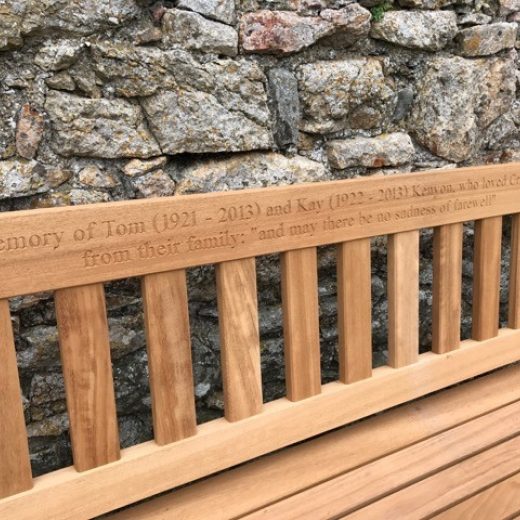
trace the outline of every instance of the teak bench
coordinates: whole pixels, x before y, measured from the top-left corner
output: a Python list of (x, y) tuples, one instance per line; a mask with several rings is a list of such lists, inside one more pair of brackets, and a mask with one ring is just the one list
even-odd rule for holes
[[(115, 513), (113, 519), (203, 519), (252, 518), (293, 519), (514, 518), (520, 511), (520, 327), (520, 163), (271, 188), (0, 214), (0, 520), (85, 519), (108, 513), (179, 486), (174, 492)], [(53, 290), (70, 422), (74, 466), (32, 479), (8, 301), (9, 297)], [(141, 276), (146, 329), (155, 440), (120, 451), (103, 281)], [(216, 263), (225, 417), (200, 425), (196, 424), (185, 268)], [(255, 256), (280, 252), (287, 397), (263, 405), (255, 264)], [(321, 385), (316, 246), (336, 243), (340, 381)], [(388, 234), (388, 366), (372, 369), (370, 237)], [(419, 355), (419, 229), (434, 228), (434, 263), (432, 351)], [(463, 221), (475, 221), (472, 340), (460, 341)], [(502, 216), (512, 215), (508, 327), (499, 329)]]

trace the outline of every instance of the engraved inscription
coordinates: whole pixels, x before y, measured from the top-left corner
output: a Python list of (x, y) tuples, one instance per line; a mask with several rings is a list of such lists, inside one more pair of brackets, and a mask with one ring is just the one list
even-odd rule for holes
[(308, 243), (318, 243), (315, 237), (324, 237), (321, 243), (334, 242), (337, 232), (346, 237), (359, 235), (370, 236), (371, 230), (390, 229), (387, 225), (409, 221), (424, 226), (429, 224), (428, 219), (450, 214), (490, 207), (496, 204), (501, 193), (520, 188), (520, 172), (496, 175), (458, 176), (455, 182), (439, 182), (435, 175), (428, 175), (422, 183), (419, 174), (408, 181), (404, 175), (398, 181), (354, 183), (350, 188), (349, 182), (332, 184), (313, 195), (312, 189), (296, 189), (291, 197), (292, 188), (273, 193), (273, 197), (261, 197), (252, 201), (254, 195), (246, 194), (243, 204), (240, 198), (233, 198), (234, 204), (187, 204), (188, 197), (178, 204), (174, 198), (162, 205), (161, 211), (133, 212), (135, 218), (102, 218), (56, 229), (38, 232), (0, 234), (0, 261), (25, 252), (49, 254), (69, 247), (77, 257), (77, 267), (90, 270), (133, 263), (143, 263), (189, 255), (195, 259), (206, 251), (235, 250), (242, 247), (251, 247), (254, 253), (254, 243), (269, 243), (268, 249), (273, 251), (285, 249), (287, 243), (296, 244), (295, 238), (300, 238)]

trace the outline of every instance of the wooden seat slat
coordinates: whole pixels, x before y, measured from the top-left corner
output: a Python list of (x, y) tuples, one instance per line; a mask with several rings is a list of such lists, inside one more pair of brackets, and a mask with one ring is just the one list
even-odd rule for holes
[(360, 239), (355, 241), (345, 242), (337, 246), (337, 281), (338, 303), (338, 341), (340, 376), (340, 380), (345, 383), (350, 383), (370, 377), (372, 373), (372, 351), (371, 288), (371, 252), (370, 239)]
[[(490, 413), (385, 457), (298, 494), (246, 516), (248, 520), (264, 519), (269, 520), (327, 520), (357, 509), (394, 492), (446, 467), (451, 466), (497, 443), (508, 439), (513, 435), (520, 434), (520, 401)], [(383, 515), (378, 518), (385, 518), (389, 511), (378, 509)]]
[(467, 499), (455, 506), (433, 517), (437, 520), (491, 520), (489, 519), (502, 520), (516, 518), (516, 515), (520, 515), (520, 472)]
[(142, 278), (143, 303), (144, 307), (153, 420), (155, 441), (161, 446), (196, 434), (196, 420), (188, 305), (185, 270), (179, 270), (148, 275)]
[(512, 216), (511, 229), (511, 247), (509, 276), (508, 320), (509, 327), (515, 329), (520, 328), (520, 214), (516, 214)]
[(255, 258), (225, 262), (217, 265), (217, 280), (218, 302), (221, 345), (222, 372), (225, 416), (229, 421), (236, 421), (261, 412), (263, 406), (260, 359), (260, 351)]
[(74, 465), (77, 471), (85, 471), (118, 460), (120, 456), (119, 436), (114, 392), (104, 289), (102, 283), (85, 286), (58, 290), (55, 294), (55, 300), (59, 339), (69, 418)]
[(283, 253), (281, 257), (282, 299), (284, 329), (285, 367), (287, 396), (290, 401), (297, 401), (320, 393), (321, 387), (320, 348), (317, 269), (317, 253), (316, 248), (307, 248)]
[(514, 438), (499, 444), (444, 470), (399, 491), (353, 513), (342, 517), (349, 520), (378, 520), (382, 518), (423, 519), (440, 512), (448, 507), (457, 503), (463, 498), (475, 494), (520, 471), (520, 436), (516, 434)]
[(433, 291), (432, 348), (434, 353), (444, 353), (459, 347), (460, 340), (461, 300), (463, 226), (462, 222), (438, 227), (434, 229)]
[(475, 222), (474, 270), (473, 277), (473, 298), (472, 317), (473, 321), (472, 336), (474, 340), (482, 340), (492, 338), (498, 334), (499, 320), (500, 275), (501, 267), (500, 263), (501, 255), (502, 216), (479, 220)]
[(520, 377), (520, 366), (512, 366), (381, 414), (259, 459), (125, 510), (114, 515), (112, 520), (162, 520), (167, 515), (185, 520), (225, 520), (243, 515), (283, 499), (404, 448), (432, 437), (442, 432), (516, 401), (520, 401), (520, 385), (516, 384)]
[(9, 305), (7, 300), (0, 300), (0, 498), (27, 490), (32, 487), (32, 478), (26, 427), (25, 425), (15, 348)]
[(389, 365), (395, 368), (402, 367), (416, 362), (419, 354), (419, 231), (416, 230), (390, 235), (388, 239), (388, 347)]

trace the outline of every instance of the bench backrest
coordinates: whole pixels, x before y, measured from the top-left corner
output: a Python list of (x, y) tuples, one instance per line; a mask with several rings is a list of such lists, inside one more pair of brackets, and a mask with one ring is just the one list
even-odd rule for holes
[[(519, 163), (263, 189), (17, 212), (0, 215), (0, 497), (0, 519), (89, 518), (240, 463), (520, 359), (520, 311), (520, 167)], [(8, 298), (50, 289), (54, 294), (75, 466), (33, 479), (31, 475)], [(141, 276), (146, 329), (155, 440), (120, 452), (103, 281)], [(225, 418), (196, 425), (185, 268), (216, 263)], [(261, 379), (255, 257), (280, 251), (287, 397), (263, 405)], [(320, 366), (316, 246), (337, 243), (339, 351), (340, 381), (321, 385)], [(372, 370), (370, 237), (388, 234), (389, 365)], [(434, 227), (433, 351), (418, 355), (419, 229)], [(472, 340), (460, 341), (462, 247), (462, 222), (476, 220), (475, 233)], [(509, 328), (498, 330), (502, 215), (513, 214), (509, 303)]]

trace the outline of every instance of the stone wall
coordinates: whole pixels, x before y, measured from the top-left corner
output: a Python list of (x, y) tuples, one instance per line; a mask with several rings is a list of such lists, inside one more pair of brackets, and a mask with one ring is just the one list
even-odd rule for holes
[[(187, 0), (156, 2), (132, 0), (0, 0), (0, 207), (3, 211), (332, 179), (506, 161), (520, 160), (520, 103), (518, 96), (517, 23), (520, 19), (520, 0), (337, 0)], [(37, 474), (70, 463), (70, 449), (53, 302), (49, 293), (11, 300), (34, 470)], [(107, 284), (107, 297), (121, 436), (125, 446), (151, 438), (150, 406), (138, 279)], [(201, 422), (222, 414), (222, 402), (218, 355), (219, 347), (213, 269), (200, 267), (189, 272), (197, 403)], [(272, 256), (258, 260), (263, 369), (266, 400), (282, 395), (284, 389), (278, 257)], [(329, 247), (320, 250), (320, 311), (324, 381), (337, 378), (334, 253)], [(373, 240), (374, 363), (384, 363), (386, 338), (385, 239)], [(430, 230), (422, 236), (421, 289), (421, 343), (426, 350), (430, 342), (431, 266)], [(465, 243), (463, 329), (466, 335), (469, 323), (472, 229), (468, 226)]]

